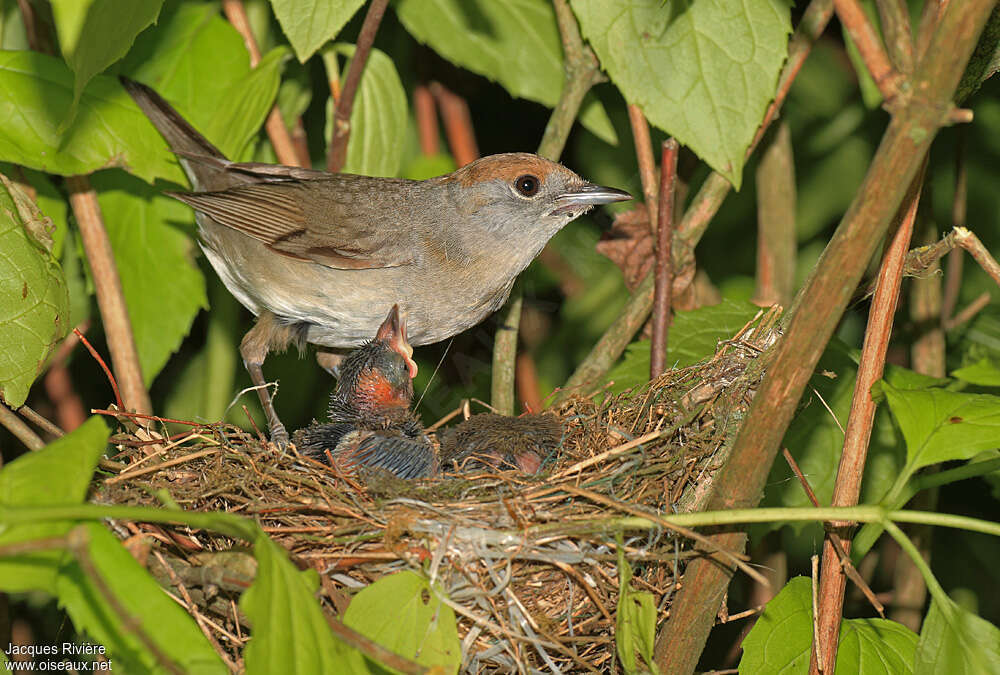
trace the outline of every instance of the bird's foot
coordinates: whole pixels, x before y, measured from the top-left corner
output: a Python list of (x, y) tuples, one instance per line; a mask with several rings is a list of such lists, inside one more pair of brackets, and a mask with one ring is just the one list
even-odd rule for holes
[(285, 427), (282, 423), (279, 422), (269, 427), (270, 435), (270, 441), (282, 455), (286, 452), (291, 442), (290, 437)]

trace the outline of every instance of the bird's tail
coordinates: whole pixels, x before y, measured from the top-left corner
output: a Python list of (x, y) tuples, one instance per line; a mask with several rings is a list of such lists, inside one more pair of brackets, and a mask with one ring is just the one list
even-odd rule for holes
[(224, 155), (186, 120), (165, 100), (150, 87), (124, 77), (119, 77), (122, 84), (148, 118), (166, 140), (172, 151), (176, 153), (195, 190), (219, 189), (227, 186), (213, 184), (220, 173), (220, 163), (228, 163)]

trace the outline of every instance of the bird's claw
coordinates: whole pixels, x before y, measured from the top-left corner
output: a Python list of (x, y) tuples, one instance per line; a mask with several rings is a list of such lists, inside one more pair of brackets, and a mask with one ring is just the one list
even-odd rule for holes
[(280, 454), (284, 455), (291, 443), (290, 437), (286, 429), (283, 424), (279, 423), (270, 428), (270, 443), (273, 444)]

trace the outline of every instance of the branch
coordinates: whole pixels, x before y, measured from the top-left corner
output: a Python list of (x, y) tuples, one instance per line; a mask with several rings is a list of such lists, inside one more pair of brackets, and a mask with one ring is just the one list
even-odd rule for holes
[(662, 143), (661, 178), (659, 189), (658, 222), (656, 229), (656, 250), (653, 316), (652, 320), (650, 366), (650, 380), (664, 372), (672, 299), (673, 271), (672, 258), (673, 218), (676, 189), (678, 142), (671, 138)]
[(72, 209), (78, 225), (83, 245), (93, 277), (96, 295), (116, 380), (120, 384), (124, 408), (147, 414), (152, 412), (151, 402), (143, 380), (139, 358), (117, 267), (96, 194), (87, 177), (82, 175), (65, 177)]
[(884, 100), (887, 109), (891, 109), (900, 93), (904, 78), (891, 64), (877, 32), (871, 24), (858, 0), (833, 0), (838, 17), (850, 36)]
[[(638, 286), (615, 320), (570, 377), (563, 389), (555, 398), (556, 402), (564, 399), (572, 392), (585, 393), (593, 387), (620, 356), (633, 337), (649, 316), (653, 301), (653, 276), (651, 272)], [(693, 274), (693, 251), (705, 230), (731, 189), (729, 181), (717, 172), (712, 172), (692, 200), (675, 232), (673, 255), (675, 279), (684, 278), (686, 273)], [(775, 99), (766, 112), (761, 126), (747, 151), (748, 158), (756, 147), (786, 98), (791, 85), (815, 41), (824, 30), (832, 14), (832, 0), (811, 0), (789, 44), (789, 56), (779, 77)]]
[(768, 138), (758, 163), (755, 177), (757, 193), (757, 263), (753, 302), (764, 307), (776, 304), (787, 306), (793, 298), (797, 249), (795, 209), (796, 205), (795, 171), (790, 129), (784, 121)]
[(38, 450), (45, 446), (45, 442), (19, 417), (7, 406), (5, 402), (0, 401), (0, 424), (25, 445), (28, 449), (33, 451)]
[[(304, 144), (296, 144), (284, 122), (276, 103), (269, 113), (265, 124), (265, 128), (279, 161), (283, 164), (294, 166), (308, 167), (310, 163), (307, 148), (304, 156), (300, 151)], [(250, 55), (250, 62), (251, 68), (255, 68), (261, 60), (261, 52), (253, 35), (247, 14), (242, 0), (223, 0), (223, 10), (228, 20), (242, 37)], [(297, 125), (301, 128), (301, 119)]]
[[(854, 506), (858, 501), (876, 407), (870, 392), (872, 387), (882, 376), (903, 274), (903, 265), (912, 235), (926, 164), (926, 155), (922, 166), (912, 181), (900, 209), (898, 227), (882, 260), (877, 288), (871, 306), (849, 414), (844, 443), (831, 502), (831, 506)], [(811, 675), (819, 675), (821, 669), (816, 653), (822, 653), (830, 666), (836, 663), (846, 580), (832, 537), (827, 537), (824, 545), (817, 617), (817, 629), (810, 668)], [(833, 523), (846, 552), (850, 550), (851, 537), (848, 523)]]
[[(873, 252), (899, 206), (943, 120), (950, 100), (995, 0), (968, 0), (949, 4), (928, 51), (936, 58), (922, 60), (914, 75), (912, 91), (916, 93), (895, 111), (863, 184), (810, 279), (797, 300), (775, 358), (753, 400), (748, 417), (739, 432), (729, 461), (720, 471), (709, 508), (741, 508), (757, 504), (780, 443), (800, 397)], [(671, 609), (671, 615), (657, 639), (656, 656), (658, 665), (677, 673), (692, 673), (708, 636), (714, 612), (731, 576), (732, 571), (698, 558), (685, 571), (685, 583)], [(731, 549), (744, 543), (744, 533), (717, 534), (719, 545)]]
[(638, 168), (651, 230), (655, 232), (659, 210), (657, 203), (656, 167), (648, 123), (640, 108), (636, 105), (629, 103), (627, 109), (633, 136)]
[(900, 73), (907, 74), (912, 73), (914, 58), (914, 49), (909, 10), (904, 0), (877, 0), (879, 15), (889, 54), (895, 67)]
[(388, 4), (388, 0), (372, 0), (360, 31), (355, 50), (335, 111), (333, 125), (333, 134), (327, 157), (327, 170), (333, 173), (340, 172), (346, 159), (347, 149), (350, 133), (350, 119), (357, 90), (378, 29)]
[[(558, 102), (548, 122), (538, 149), (538, 154), (553, 161), (559, 158), (587, 91), (602, 78), (596, 57), (591, 49), (583, 43), (577, 23), (567, 0), (552, 0), (563, 46), (564, 56), (565, 83)], [(506, 326), (518, 327), (523, 299), (520, 288), (516, 288), (508, 302), (508, 306), (494, 342), (491, 400), (493, 406), (501, 414), (513, 414), (513, 387), (516, 364), (517, 330), (504, 330)]]

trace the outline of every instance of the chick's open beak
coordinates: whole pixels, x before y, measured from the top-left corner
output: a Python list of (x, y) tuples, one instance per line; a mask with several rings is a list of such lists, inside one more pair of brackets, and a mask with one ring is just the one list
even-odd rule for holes
[(557, 196), (555, 200), (557, 207), (549, 215), (555, 215), (568, 212), (588, 209), (593, 206), (633, 199), (631, 195), (624, 191), (590, 183), (586, 183), (581, 186)]
[(411, 379), (417, 375), (417, 366), (413, 358), (413, 349), (408, 341), (406, 329), (406, 316), (401, 316), (398, 304), (394, 304), (387, 317), (378, 330), (375, 340), (385, 342), (393, 350), (402, 356), (406, 362), (407, 368)]

